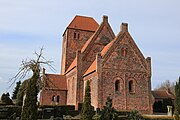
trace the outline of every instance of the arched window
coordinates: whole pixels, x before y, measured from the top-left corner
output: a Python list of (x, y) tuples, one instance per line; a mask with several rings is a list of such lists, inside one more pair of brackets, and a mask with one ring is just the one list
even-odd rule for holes
[(129, 92), (134, 92), (134, 88), (133, 81), (134, 80), (129, 81)]
[(58, 104), (60, 100), (60, 96), (58, 94), (57, 98), (57, 102)]
[(52, 96), (52, 101), (55, 102), (55, 95)]
[(120, 84), (119, 80), (116, 80), (115, 85), (115, 92), (119, 91), (120, 89)]

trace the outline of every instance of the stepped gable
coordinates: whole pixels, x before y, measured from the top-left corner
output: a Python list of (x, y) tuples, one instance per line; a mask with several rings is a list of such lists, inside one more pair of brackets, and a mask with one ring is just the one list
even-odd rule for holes
[(107, 30), (108, 29), (110, 33), (112, 38), (115, 38), (115, 35), (111, 27), (108, 22), (108, 16), (103, 16), (103, 20), (101, 24), (99, 26), (96, 31), (89, 39), (85, 44), (81, 50), (81, 53), (86, 53), (84, 52), (88, 51), (88, 48), (91, 48), (92, 44), (93, 42), (94, 44), (94, 42), (100, 33), (103, 29), (104, 26), (107, 26)]
[(54, 89), (63, 90), (67, 90), (66, 76), (64, 75), (50, 74), (45, 74), (46, 78), (45, 76), (46, 82), (45, 88), (48, 89)]
[(91, 31), (96, 31), (99, 25), (92, 17), (80, 16), (77, 15), (68, 26), (67, 28), (76, 29), (84, 30)]
[[(107, 16), (103, 16), (103, 20), (101, 24), (97, 26), (99, 27), (96, 28), (96, 30), (93, 27), (92, 30), (93, 28), (95, 31), (95, 33), (91, 36), (82, 48), (81, 50), (81, 54), (82, 52), (84, 56), (83, 57), (87, 56), (86, 55), (86, 53), (88, 53), (91, 49), (98, 36), (101, 32), (103, 30), (104, 26), (106, 26), (108, 30), (109, 31), (111, 36), (114, 40), (115, 36), (115, 34), (114, 34), (112, 29), (108, 22), (108, 18)], [(86, 18), (91, 19), (88, 17), (82, 17), (82, 16), (80, 17), (76, 16), (72, 22), (71, 22), (69, 26), (72, 27), (74, 23), (75, 26), (75, 23), (81, 24), (82, 23), (77, 23), (81, 21), (77, 19), (80, 19), (78, 18), (82, 19)], [(77, 64), (75, 61), (76, 58), (75, 58), (66, 72), (66, 73), (74, 68)], [(87, 27), (90, 27), (90, 25), (87, 25)], [(79, 26), (81, 26), (80, 24)], [(76, 28), (78, 28), (77, 26)], [(84, 28), (85, 30), (85, 27)]]
[[(96, 60), (93, 61), (93, 62), (83, 76), (84, 76), (96, 70)], [(112, 40), (110, 43), (105, 46), (101, 52), (101, 56), (105, 56), (104, 55), (113, 44), (115, 41), (116, 40)]]

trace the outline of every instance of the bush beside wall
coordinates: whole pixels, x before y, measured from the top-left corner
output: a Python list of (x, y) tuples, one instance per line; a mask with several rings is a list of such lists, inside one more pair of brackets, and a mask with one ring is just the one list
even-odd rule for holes
[(143, 118), (146, 120), (174, 120), (173, 117), (174, 116), (159, 115), (161, 116), (156, 115), (158, 116), (154, 115), (150, 116), (151, 115), (145, 116), (147, 115), (143, 115)]

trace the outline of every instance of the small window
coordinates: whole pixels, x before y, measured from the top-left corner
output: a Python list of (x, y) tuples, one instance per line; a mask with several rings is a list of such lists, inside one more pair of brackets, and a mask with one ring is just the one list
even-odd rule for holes
[(116, 80), (115, 85), (115, 92), (119, 91), (119, 85), (120, 87), (119, 83), (119, 80)]
[(76, 39), (77, 35), (76, 31), (74, 34), (74, 39)]
[(57, 98), (57, 102), (58, 104), (60, 100), (60, 96), (58, 94)]
[(79, 32), (74, 32), (74, 39), (79, 39), (80, 37), (80, 36)]
[(122, 48), (121, 51), (121, 55), (124, 57), (128, 56), (127, 55), (128, 48)]
[(52, 101), (55, 102), (55, 95), (52, 96)]
[(78, 40), (80, 38), (80, 34), (78, 32)]
[(132, 79), (130, 82), (129, 80), (129, 92), (134, 92), (134, 87)]

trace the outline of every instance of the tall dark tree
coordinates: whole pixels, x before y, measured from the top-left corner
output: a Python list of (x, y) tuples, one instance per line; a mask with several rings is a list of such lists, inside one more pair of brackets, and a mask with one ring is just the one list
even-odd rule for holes
[(53, 61), (48, 61), (42, 56), (43, 52), (43, 48), (41, 48), (40, 53), (35, 52), (35, 54), (37, 58), (35, 59), (31, 59), (23, 61), (22, 62), (21, 66), (18, 72), (13, 79), (13, 83), (18, 79), (22, 79), (26, 77), (26, 75), (30, 72), (32, 72), (32, 77), (28, 80), (27, 85), (27, 89), (26, 89), (24, 94), (21, 96), (19, 97), (23, 97), (23, 107), (21, 116), (21, 120), (37, 120), (37, 97), (39, 90), (41, 87), (41, 75), (42, 65), (47, 65), (51, 68), (54, 68), (49, 64)]
[(37, 102), (38, 88), (37, 83), (38, 77), (39, 75), (35, 73), (34, 73), (33, 77), (30, 79), (28, 84), (27, 91), (25, 94), (26, 98), (25, 96), (23, 108), (21, 116), (21, 120), (36, 120), (37, 118)]
[(180, 76), (179, 79), (176, 83), (175, 88), (175, 108), (180, 114)]
[(101, 115), (101, 120), (116, 120), (117, 118), (117, 112), (112, 106), (112, 100), (109, 95), (107, 98), (107, 101), (105, 105), (102, 110)]
[(17, 94), (16, 105), (18, 106), (22, 106), (23, 104), (23, 96), (25, 95), (27, 87), (28, 87), (28, 83), (29, 79), (28, 80), (24, 80), (21, 85)]
[(17, 95), (20, 87), (21, 85), (21, 81), (17, 81), (19, 82), (16, 82), (16, 86), (13, 92), (12, 99), (15, 100), (17, 99)]
[(91, 104), (91, 95), (90, 91), (91, 93), (90, 85), (90, 81), (87, 81), (86, 88), (85, 89), (85, 93), (84, 102), (82, 107), (81, 120), (92, 120), (93, 112), (93, 110)]

